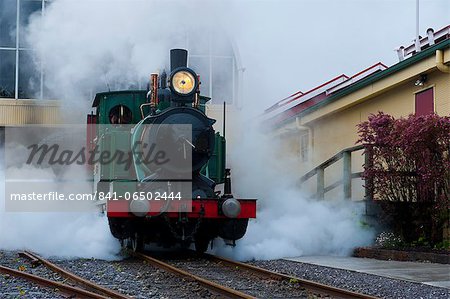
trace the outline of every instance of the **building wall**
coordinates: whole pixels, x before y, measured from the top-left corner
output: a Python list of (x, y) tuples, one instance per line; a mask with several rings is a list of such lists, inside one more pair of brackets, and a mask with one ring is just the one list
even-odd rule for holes
[[(322, 107), (314, 112), (322, 117), (314, 119), (308, 115), (302, 119), (298, 119), (298, 125), (310, 128), (310, 153), (308, 162), (302, 161), (299, 156), (300, 136), (304, 132), (298, 129), (296, 134), (287, 135), (284, 142), (286, 153), (298, 157), (296, 166), (299, 177), (344, 149), (354, 146), (358, 140), (357, 125), (366, 120), (370, 114), (382, 111), (397, 118), (411, 114), (415, 112), (415, 94), (420, 91), (432, 87), (434, 88), (434, 96), (435, 112), (440, 115), (450, 115), (450, 74), (441, 72), (435, 68), (431, 67), (427, 74), (428, 78), (426, 83), (422, 86), (413, 85), (421, 72), (415, 73), (414, 69), (423, 69), (422, 67), (430, 66), (430, 59), (424, 61), (422, 66), (413, 66), (413, 71), (405, 70), (410, 73), (409, 79), (398, 82), (395, 74), (386, 79), (392, 84), (382, 92), (367, 98), (363, 101), (355, 101), (359, 92), (361, 96), (367, 91), (359, 90), (338, 100), (332, 104), (339, 108), (339, 101), (345, 102), (352, 97), (355, 104), (347, 105), (344, 109), (342, 106), (333, 113), (324, 114), (320, 115)], [(342, 178), (342, 160), (335, 165), (325, 170), (325, 187)], [(361, 172), (364, 161), (361, 150), (352, 154), (352, 172)], [(364, 193), (362, 186), (363, 182), (359, 179), (353, 179), (352, 183), (353, 187), (352, 195), (353, 199), (363, 199)], [(316, 186), (316, 176), (304, 183), (304, 188), (314, 194)], [(293, 121), (276, 130), (278, 135), (283, 135), (283, 131), (292, 131), (295, 127), (295, 122)], [(338, 187), (334, 192), (330, 192), (326, 198), (341, 196), (342, 187)], [(383, 84), (383, 82), (376, 82), (367, 88), (371, 90), (377, 90), (376, 84)], [(328, 109), (327, 104), (324, 108)]]
[(59, 102), (52, 100), (48, 101), (44, 100), (25, 100), (3, 99), (0, 98), (0, 126), (18, 126), (26, 124), (55, 124), (60, 123), (61, 119), (60, 108)]
[(369, 115), (381, 111), (391, 115), (397, 118), (411, 114), (415, 112), (415, 93), (430, 87), (434, 87), (434, 94), (435, 112), (440, 115), (450, 115), (450, 92), (449, 75), (436, 70), (428, 74), (428, 79), (424, 86), (414, 86), (415, 78), (406, 82), (395, 88), (373, 98), (339, 112), (310, 123), (309, 125), (313, 128), (313, 147), (312, 164), (318, 164), (345, 148), (354, 146), (358, 138), (357, 131), (357, 124), (367, 120)]
[[(443, 73), (438, 73), (437, 71), (429, 76), (433, 79), (436, 85), (435, 88), (435, 109), (436, 113), (442, 116), (447, 115), (445, 116), (450, 116), (450, 73), (445, 74)], [(435, 76), (435, 78), (432, 77)]]

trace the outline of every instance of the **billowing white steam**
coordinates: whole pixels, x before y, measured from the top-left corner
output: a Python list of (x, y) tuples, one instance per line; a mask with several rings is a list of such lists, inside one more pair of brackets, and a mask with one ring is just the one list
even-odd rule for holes
[(33, 15), (27, 31), (26, 40), (36, 51), (36, 63), (42, 64), (45, 75), (45, 86), (50, 90), (49, 94), (55, 98), (64, 100), (65, 106), (70, 112), (70, 121), (84, 122), (84, 115), (90, 108), (92, 98), (96, 91), (118, 90), (126, 88), (145, 89), (149, 74), (164, 68), (168, 71), (169, 48), (186, 47), (188, 42), (186, 31), (211, 21), (207, 13), (200, 14), (200, 10), (207, 11), (211, 5), (206, 1), (198, 1), (194, 3), (183, 1), (172, 2), (162, 1), (109, 1), (103, 0), (89, 1), (57, 0), (49, 5), (43, 18), (38, 14)]
[[(77, 257), (115, 259), (120, 247), (118, 243), (109, 232), (106, 218), (97, 211), (73, 213), (67, 212), (5, 212), (4, 208), (5, 202), (5, 173), (2, 165), (0, 171), (0, 213), (0, 249), (14, 250), (21, 249), (33, 250), (46, 256)], [(26, 165), (22, 165), (8, 170), (10, 175), (20, 173), (21, 178), (54, 180), (55, 189), (60, 188), (62, 183), (58, 181), (51, 169), (41, 169)], [(75, 175), (80, 178), (81, 170), (74, 167), (73, 171), (67, 172), (63, 179)]]
[[(185, 30), (210, 20), (204, 16), (198, 19), (198, 8), (208, 9), (208, 2), (193, 4), (186, 2), (167, 3), (163, 1), (86, 1), (58, 0), (48, 4), (44, 18), (38, 13), (31, 17), (30, 24), (26, 31), (26, 40), (36, 51), (36, 65), (42, 64), (44, 70), (46, 90), (52, 97), (63, 100), (64, 121), (71, 123), (85, 123), (86, 113), (90, 111), (92, 96), (98, 91), (116, 90), (122, 88), (145, 88), (145, 80), (151, 72), (168, 67), (169, 48), (186, 47)], [(73, 257), (115, 258), (119, 250), (119, 244), (110, 233), (106, 218), (94, 213), (4, 213), (5, 197), (0, 196), (0, 249), (25, 249), (34, 250), (46, 256), (51, 255)], [(31, 179), (40, 178), (55, 179), (55, 184), (61, 184), (50, 170), (35, 169), (21, 165), (15, 165), (11, 172), (19, 172), (22, 177)], [(4, 194), (4, 178), (0, 178), (2, 183), (0, 193)]]
[(233, 174), (233, 187), (239, 197), (244, 198), (258, 198), (257, 220), (250, 221), (246, 236), (238, 242), (237, 248), (222, 247), (220, 242), (215, 242), (218, 247), (217, 252), (242, 260), (257, 259), (270, 259), (306, 255), (348, 255), (354, 247), (370, 244), (373, 237), (373, 232), (362, 225), (360, 221), (364, 206), (342, 200), (338, 195), (334, 200), (325, 202), (321, 201), (311, 200), (296, 187), (299, 177), (299, 171), (292, 166), (298, 164), (295, 157), (290, 158), (279, 146), (277, 139), (263, 134), (260, 127), (251, 125), (247, 127), (245, 136), (239, 140), (239, 148), (232, 148)]
[[(350, 72), (359, 70), (372, 62), (367, 60), (365, 54), (348, 60), (348, 49), (362, 47), (359, 53), (382, 53), (381, 49), (373, 50), (378, 45), (384, 51), (398, 45), (399, 39), (395, 37), (395, 43), (386, 48), (384, 41), (388, 36), (382, 31), (375, 37), (380, 41), (363, 43), (359, 40), (368, 35), (365, 31), (358, 32), (341, 29), (352, 27), (351, 21), (358, 17), (366, 26), (380, 26), (373, 20), (330, 1), (334, 13), (326, 13), (322, 5), (306, 2), (273, 3), (261, 9), (259, 2), (223, 1), (121, 1), (58, 0), (49, 4), (44, 17), (34, 15), (27, 32), (27, 41), (36, 49), (37, 57), (41, 57), (46, 79), (45, 86), (55, 98), (64, 99), (66, 111), (65, 118), (73, 122), (85, 122), (85, 112), (90, 110), (91, 92), (135, 86), (152, 72), (168, 66), (169, 48), (188, 46), (185, 31), (197, 29), (191, 37), (200, 37), (211, 29), (223, 28), (223, 32), (235, 37), (241, 51), (242, 63), (245, 68), (245, 109), (241, 110), (234, 133), (243, 135), (228, 148), (233, 175), (233, 184), (236, 194), (242, 197), (258, 197), (258, 219), (250, 223), (247, 234), (235, 249), (220, 249), (225, 253), (244, 259), (253, 258), (273, 258), (309, 254), (345, 254), (354, 246), (368, 243), (372, 233), (360, 228), (357, 207), (339, 201), (327, 203), (309, 201), (293, 187), (298, 173), (279, 149), (277, 140), (262, 136), (258, 130), (249, 127), (249, 116), (261, 111), (271, 103), (299, 88), (315, 84), (343, 71)], [(118, 244), (111, 236), (105, 219), (95, 214), (10, 214), (0, 213), (0, 248), (28, 248), (47, 255), (96, 257), (111, 258), (118, 249)], [(392, 13), (393, 24), (390, 29), (404, 32), (404, 28), (397, 28), (399, 13)], [(334, 47), (343, 40), (347, 41), (349, 47)], [(334, 21), (325, 26), (323, 20), (330, 18)], [(327, 17), (317, 18), (324, 13)], [(377, 30), (373, 27), (368, 32)]]

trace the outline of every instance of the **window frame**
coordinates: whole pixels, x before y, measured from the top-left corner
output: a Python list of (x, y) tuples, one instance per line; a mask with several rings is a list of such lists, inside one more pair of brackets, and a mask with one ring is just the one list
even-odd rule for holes
[[(14, 83), (14, 100), (25, 99), (20, 97), (19, 90), (19, 76), (20, 72), (19, 68), (20, 64), (20, 54), (24, 51), (35, 51), (31, 48), (21, 46), (20, 40), (21, 34), (21, 19), (21, 5), (27, 1), (30, 2), (41, 2), (41, 7), (40, 12), (42, 16), (45, 13), (46, 5), (52, 1), (48, 0), (16, 0), (16, 7), (15, 30), (15, 42), (14, 46), (8, 47), (0, 47), (0, 51), (1, 50), (15, 51), (15, 60)], [(43, 99), (44, 85), (43, 83), (44, 77), (42, 65), (36, 71), (39, 75), (39, 94), (38, 99)]]
[[(435, 84), (433, 84), (422, 88), (416, 91), (414, 91), (413, 96), (414, 94), (413, 101), (413, 110), (415, 115), (417, 115), (417, 95), (426, 91), (432, 89), (433, 95), (432, 99), (433, 103), (433, 113), (436, 113), (436, 99)], [(427, 115), (425, 114), (419, 114), (422, 115)]]
[(302, 163), (303, 162), (307, 162), (309, 161), (310, 153), (310, 134), (309, 130), (303, 130), (305, 131), (300, 131), (299, 138), (299, 157)]

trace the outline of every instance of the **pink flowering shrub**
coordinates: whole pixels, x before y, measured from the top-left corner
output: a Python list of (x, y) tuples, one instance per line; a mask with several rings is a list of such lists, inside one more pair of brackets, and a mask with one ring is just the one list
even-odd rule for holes
[[(391, 206), (391, 210), (387, 212), (394, 218), (402, 218), (404, 222), (408, 221), (410, 226), (414, 226), (414, 220), (421, 229), (416, 228), (414, 237), (428, 237), (432, 244), (442, 239), (442, 230), (448, 223), (449, 211), (450, 185), (450, 117), (443, 117), (433, 114), (422, 116), (411, 115), (406, 118), (395, 119), (390, 115), (379, 112), (378, 114), (370, 115), (368, 120), (358, 125), (359, 138), (358, 143), (366, 144), (366, 153), (371, 157), (365, 167), (363, 176), (366, 181), (366, 187), (372, 189), (375, 199), (398, 204), (384, 204), (384, 206)], [(420, 215), (410, 215), (418, 213), (412, 211), (411, 206), (420, 211)], [(397, 219), (393, 219), (399, 227), (403, 227), (402, 223), (398, 223)], [(392, 206), (398, 207), (392, 212)], [(410, 240), (411, 236), (402, 236)], [(410, 213), (407, 215), (399, 215), (403, 213)], [(406, 230), (402, 228), (400, 234)], [(424, 223), (427, 218), (429, 223)]]

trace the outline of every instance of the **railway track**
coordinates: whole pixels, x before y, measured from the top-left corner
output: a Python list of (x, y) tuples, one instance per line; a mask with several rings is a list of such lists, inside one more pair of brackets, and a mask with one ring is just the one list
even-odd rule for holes
[[(130, 253), (135, 257), (165, 271), (170, 272), (187, 280), (195, 282), (202, 287), (225, 298), (286, 298), (309, 298), (314, 297), (371, 299), (375, 297), (338, 288), (276, 272), (217, 256), (208, 254), (198, 255), (189, 253), (182, 256), (158, 258), (142, 253)], [(117, 298), (124, 299), (129, 297), (80, 277), (31, 252), (23, 252), (19, 254), (29, 260), (34, 265), (41, 264), (55, 273), (72, 282), (72, 285), (62, 282), (48, 279), (25, 272), (6, 267), (0, 265), (0, 272), (25, 279), (29, 281), (58, 291), (71, 297), (84, 298)]]
[(204, 256), (208, 259), (214, 261), (218, 263), (222, 263), (230, 267), (238, 268), (252, 273), (272, 279), (284, 281), (293, 282), (300, 284), (304, 288), (311, 292), (309, 293), (330, 296), (334, 298), (344, 298), (352, 299), (350, 298), (367, 299), (376, 299), (377, 297), (372, 296), (359, 293), (335, 287), (304, 279), (272, 271), (251, 265), (239, 262), (222, 257), (217, 256), (204, 253)]
[[(298, 298), (312, 297), (316, 295), (335, 298), (347, 298), (374, 299), (375, 297), (350, 291), (295, 277), (271, 271), (251, 265), (208, 254), (205, 254), (200, 257), (193, 255), (187, 258), (162, 260), (142, 253), (133, 253), (134, 256), (142, 259), (157, 267), (194, 281), (216, 293), (231, 298), (283, 297)], [(250, 284), (242, 284), (243, 280), (248, 280)], [(235, 283), (234, 287), (229, 285)], [(233, 276), (229, 272), (234, 272)]]
[(54, 272), (78, 285), (82, 285), (85, 289), (69, 285), (64, 283), (48, 279), (22, 271), (17, 270), (4, 266), (0, 266), (0, 272), (25, 279), (33, 283), (39, 284), (43, 286), (58, 290), (63, 293), (71, 297), (101, 299), (107, 298), (120, 299), (129, 299), (131, 298), (115, 291), (104, 287), (78, 276), (66, 270), (31, 252), (25, 251), (20, 253), (21, 256), (30, 260), (33, 265), (42, 264)]
[(207, 279), (201, 277), (179, 268), (161, 260), (152, 257), (141, 253), (133, 253), (134, 256), (142, 259), (148, 262), (154, 266), (165, 270), (172, 273), (180, 276), (187, 279), (192, 280), (196, 282), (214, 292), (229, 298), (241, 298), (250, 299), (255, 297), (222, 285)]

